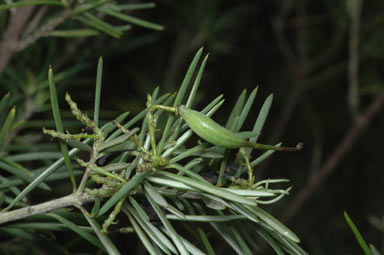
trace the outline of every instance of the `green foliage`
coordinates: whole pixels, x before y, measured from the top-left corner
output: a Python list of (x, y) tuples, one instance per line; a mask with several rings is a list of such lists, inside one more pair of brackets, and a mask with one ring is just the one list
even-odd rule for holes
[[(185, 101), (192, 106), (207, 58), (198, 66), (202, 53), (200, 48), (191, 64), (178, 93), (174, 96), (168, 94), (158, 97), (158, 88), (147, 98), (146, 109), (129, 120), (125, 120), (128, 114), (121, 115), (113, 122), (100, 126), (99, 113), (102, 64), (100, 59), (97, 74), (94, 119), (83, 113), (67, 92), (66, 99), (73, 114), (83, 125), (87, 132), (75, 133), (65, 132), (62, 126), (52, 70), (48, 71), (52, 106), (57, 130), (43, 129), (44, 133), (58, 139), (62, 145), (73, 147), (69, 152), (62, 150), (63, 157), (58, 159), (32, 179), (24, 177), (30, 184), (21, 191), (16, 192), (17, 197), (3, 201), (7, 206), (0, 217), (7, 217), (14, 212), (9, 210), (13, 207), (26, 207), (19, 203), (37, 187), (43, 185), (48, 177), (67, 172), (66, 178), (73, 180), (74, 194), (67, 199), (74, 199), (67, 204), (51, 206), (49, 210), (70, 205), (78, 207), (93, 231), (84, 225), (84, 217), (81, 224), (77, 224), (67, 216), (55, 212), (47, 214), (100, 249), (110, 254), (121, 254), (108, 236), (109, 230), (113, 224), (122, 229), (132, 227), (150, 254), (214, 254), (215, 247), (210, 243), (209, 238), (214, 230), (239, 254), (253, 254), (258, 246), (255, 239), (248, 237), (258, 234), (268, 242), (280, 254), (306, 254), (297, 244), (300, 240), (293, 232), (260, 207), (261, 204), (278, 202), (291, 189), (273, 189), (274, 184), (287, 181), (280, 179), (270, 179), (254, 183), (253, 166), (268, 156), (267, 152), (255, 160), (250, 161), (252, 150), (234, 149), (237, 154), (235, 159), (231, 158), (230, 148), (223, 148), (218, 145), (205, 142), (193, 146), (194, 131), (190, 123), (184, 121), (182, 117), (166, 111), (178, 112), (174, 107)], [(246, 94), (242, 93), (236, 106), (230, 116), (233, 131), (239, 132), (252, 106), (256, 93), (255, 89), (246, 100)], [(268, 97), (262, 108), (251, 132), (242, 132), (240, 137), (252, 137), (250, 141), (256, 141), (255, 135), (260, 132), (271, 104), (271, 97)], [(210, 116), (223, 104), (220, 96), (198, 113)], [(73, 171), (69, 159), (74, 159), (84, 170), (79, 186), (75, 182), (76, 166)], [(191, 233), (186, 235), (179, 231), (179, 225), (186, 227), (185, 222), (196, 224), (197, 229), (189, 229)], [(94, 201), (93, 213), (89, 213), (82, 201)], [(226, 166), (232, 160), (237, 167), (235, 173)], [(90, 155), (84, 159), (80, 158), (80, 151)], [(244, 166), (248, 171), (248, 175), (244, 178), (243, 171)], [(46, 218), (40, 224), (51, 224)], [(245, 221), (252, 228), (243, 228)], [(124, 217), (130, 224), (122, 223)], [(14, 179), (23, 177), (15, 174)], [(207, 228), (207, 222), (211, 225), (212, 229)], [(6, 197), (11, 190), (5, 192)], [(166, 123), (162, 127), (159, 123)], [(0, 229), (7, 230), (6, 226)]]
[(352, 220), (346, 212), (344, 212), (344, 216), (348, 224), (356, 238), (365, 255), (380, 255), (381, 253), (372, 245), (369, 247), (360, 233), (356, 226), (353, 222)]

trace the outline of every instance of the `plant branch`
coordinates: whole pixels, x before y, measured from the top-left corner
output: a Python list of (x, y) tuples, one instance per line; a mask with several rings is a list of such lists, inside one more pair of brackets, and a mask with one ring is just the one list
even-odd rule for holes
[(18, 220), (34, 215), (39, 214), (43, 214), (54, 210), (71, 206), (80, 205), (94, 201), (95, 199), (94, 197), (86, 193), (85, 193), (75, 195), (73, 194), (53, 200), (36, 205), (23, 208), (7, 212), (0, 213), (0, 224)]
[(37, 40), (41, 37), (45, 35), (46, 33), (51, 31), (61, 24), (71, 15), (71, 11), (69, 10), (64, 10), (60, 15), (55, 18), (52, 18), (33, 33), (32, 34), (21, 41), (18, 42), (15, 46), (15, 50), (17, 51), (21, 51)]
[(358, 113), (359, 104), (358, 87), (358, 75), (359, 53), (358, 46), (359, 42), (359, 38), (360, 16), (361, 10), (362, 0), (352, 0), (351, 3), (350, 19), (351, 19), (350, 33), (349, 46), (349, 52), (348, 75), (349, 84), (348, 93), (348, 102), (351, 114), (355, 117)]
[(358, 115), (352, 127), (348, 131), (333, 152), (328, 158), (322, 165), (319, 170), (302, 189), (291, 204), (287, 211), (283, 217), (281, 222), (286, 222), (296, 215), (296, 214), (302, 205), (309, 197), (313, 192), (324, 180), (330, 173), (334, 170), (341, 159), (359, 136), (363, 128), (368, 125), (372, 118), (380, 109), (384, 101), (384, 91), (382, 91), (373, 101), (368, 108), (362, 115)]
[[(296, 37), (296, 54), (291, 54), (286, 42), (287, 47), (279, 46), (282, 54), (289, 65), (295, 72), (295, 82), (292, 86), (280, 112), (277, 121), (272, 130), (270, 135), (267, 140), (269, 144), (274, 144), (279, 140), (286, 128), (299, 99), (303, 91), (308, 85), (308, 77), (310, 62), (308, 55), (308, 45), (307, 16), (306, 3), (305, 1), (297, 7), (297, 10), (301, 23), (297, 30)], [(261, 178), (268, 165), (269, 161), (268, 159), (259, 170), (257, 174), (256, 178)], [(281, 32), (276, 34), (276, 36), (280, 35), (277, 39), (277, 43), (280, 44), (288, 39), (285, 38)]]
[(21, 33), (34, 9), (32, 5), (31, 7), (26, 7), (20, 8), (11, 13), (11, 17), (8, 25), (6, 30), (3, 35), (3, 37), (0, 43), (0, 75), (4, 69), (8, 64), (14, 52), (16, 51), (14, 47), (19, 41), (19, 38)]
[(298, 99), (301, 95), (302, 92), (307, 85), (308, 67), (310, 63), (308, 56), (308, 52), (307, 39), (308, 35), (307, 30), (307, 16), (306, 3), (305, 1), (297, 6), (298, 10), (297, 11), (301, 21), (301, 25), (299, 27), (297, 31), (296, 38), (296, 49), (297, 55), (294, 68), (296, 76), (296, 81), (290, 91), (286, 101), (284, 103), (283, 109), (280, 113), (278, 120), (269, 138), (269, 143), (276, 143), (277, 140), (279, 140), (287, 126), (291, 117), (292, 113), (296, 106)]

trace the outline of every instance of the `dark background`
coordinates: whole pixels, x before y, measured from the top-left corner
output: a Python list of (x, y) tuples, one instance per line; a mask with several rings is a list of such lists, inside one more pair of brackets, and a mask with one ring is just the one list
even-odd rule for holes
[[(296, 153), (276, 153), (267, 161), (257, 167), (256, 178), (289, 178), (293, 187), (290, 195), (272, 206), (264, 206), (267, 210), (282, 220), (301, 238), (303, 248), (311, 254), (363, 254), (344, 218), (343, 211), (347, 211), (367, 241), (384, 252), (384, 234), (371, 221), (372, 217), (382, 218), (384, 209), (382, 198), (384, 187), (383, 135), (384, 115), (380, 105), (383, 100), (384, 12), (384, 1), (363, 0), (360, 18), (352, 15), (352, 1), (332, 0), (314, 1), (307, 0), (291, 1), (251, 1), (198, 0), (194, 1), (158, 1), (156, 8), (140, 11), (132, 11), (132, 15), (163, 25), (165, 30), (157, 32), (134, 26), (120, 40), (106, 36), (84, 39), (65, 39), (41, 38), (38, 45), (32, 46), (22, 53), (24, 57), (29, 56), (31, 70), (45, 70), (49, 62), (57, 72), (86, 61), (87, 65), (60, 90), (69, 90), (81, 107), (91, 111), (97, 60), (102, 55), (104, 59), (104, 67), (101, 109), (106, 111), (101, 115), (105, 119), (111, 119), (120, 112), (129, 110), (133, 114), (145, 107), (146, 94), (159, 85), (162, 93), (175, 91), (180, 84), (188, 66), (196, 51), (202, 46), (209, 57), (198, 95), (198, 109), (220, 94), (224, 94), (226, 102), (213, 118), (222, 125), (238, 96), (245, 87), (249, 92), (258, 87), (256, 103), (245, 130), (249, 130), (264, 100), (270, 93), (274, 93), (274, 102), (259, 141), (263, 143), (275, 143), (282, 140), (285, 145), (294, 145), (298, 142), (304, 142), (304, 149)], [(349, 92), (354, 82), (358, 84), (357, 94), (349, 97)], [(358, 32), (352, 30), (354, 20), (361, 26)], [(353, 37), (358, 39), (357, 47), (351, 48)], [(69, 47), (76, 47), (75, 53), (70, 53)], [(352, 70), (353, 63), (357, 64), (357, 71)]]

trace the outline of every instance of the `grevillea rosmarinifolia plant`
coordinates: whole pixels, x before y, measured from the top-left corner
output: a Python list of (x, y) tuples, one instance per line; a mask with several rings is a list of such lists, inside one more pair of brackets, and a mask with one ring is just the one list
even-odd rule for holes
[[(10, 222), (40, 213), (44, 215), (39, 222), (44, 225), (53, 219), (80, 235), (101, 250), (110, 254), (127, 254), (127, 248), (115, 245), (108, 231), (113, 223), (121, 234), (137, 235), (150, 254), (212, 254), (221, 249), (211, 242), (212, 232), (223, 239), (236, 254), (254, 254), (258, 249), (256, 234), (268, 242), (277, 254), (307, 254), (298, 244), (300, 240), (294, 233), (263, 209), (263, 205), (277, 202), (288, 193), (291, 187), (276, 189), (273, 184), (289, 181), (285, 179), (254, 180), (253, 168), (277, 150), (286, 151), (296, 151), (302, 148), (301, 142), (295, 147), (283, 147), (256, 143), (267, 116), (272, 102), (272, 95), (268, 96), (258, 113), (252, 131), (240, 131), (256, 97), (257, 89), (253, 90), (247, 98), (245, 90), (239, 97), (225, 125), (221, 126), (212, 120), (212, 116), (224, 102), (221, 96), (216, 97), (204, 109), (195, 109), (194, 102), (207, 59), (200, 60), (204, 49), (200, 49), (195, 56), (177, 93), (159, 96), (159, 87), (146, 97), (146, 109), (129, 119), (129, 113), (124, 113), (112, 121), (100, 126), (99, 112), (102, 66), (102, 58), (99, 62), (96, 86), (95, 110), (93, 119), (82, 112), (67, 92), (65, 98), (73, 114), (84, 125), (83, 132), (76, 134), (66, 132), (62, 124), (52, 69), (48, 70), (52, 107), (56, 129), (43, 128), (44, 133), (59, 140), (63, 156), (34, 178), (25, 189), (16, 195), (0, 215), (0, 223), (15, 224)], [(32, 206), (20, 203), (24, 197), (37, 187), (45, 185), (50, 176), (66, 173), (73, 186), (73, 193), (65, 197)], [(62, 208), (76, 206), (91, 228), (86, 230), (85, 225), (72, 222), (67, 210)], [(81, 176), (79, 184), (75, 176)], [(13, 206), (21, 208), (12, 211)]]

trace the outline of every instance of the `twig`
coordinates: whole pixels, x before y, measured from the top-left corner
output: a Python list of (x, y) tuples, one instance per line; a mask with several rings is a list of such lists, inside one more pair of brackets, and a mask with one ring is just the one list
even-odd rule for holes
[[(307, 37), (307, 18), (306, 3), (304, 2), (298, 6), (298, 16), (300, 17), (301, 23), (297, 31), (296, 40), (296, 57), (293, 53), (287, 42), (287, 39), (281, 31), (275, 29), (275, 34), (277, 37), (277, 42), (286, 62), (295, 72), (295, 82), (286, 98), (276, 124), (275, 124), (270, 136), (267, 138), (269, 144), (277, 143), (287, 126), (300, 96), (308, 84), (308, 75), (310, 62), (308, 58)], [(258, 171), (256, 178), (261, 178), (268, 165), (269, 159), (263, 163), (263, 166)]]
[(358, 75), (359, 53), (358, 46), (359, 38), (360, 16), (361, 10), (362, 0), (352, 0), (351, 3), (351, 12), (350, 16), (351, 22), (350, 30), (349, 51), (348, 76), (349, 81), (348, 94), (348, 100), (349, 108), (351, 113), (355, 118), (358, 113), (359, 102), (358, 91)]
[(33, 11), (35, 7), (25, 7), (18, 9), (11, 13), (11, 18), (6, 30), (0, 43), (0, 75), (4, 69), (8, 64), (12, 56), (15, 51), (14, 45), (18, 42), (21, 32)]
[(296, 62), (295, 55), (292, 50), (288, 42), (286, 37), (283, 32), (283, 18), (279, 17), (278, 17), (272, 22), (272, 26), (274, 33), (275, 38), (276, 36), (276, 42), (279, 49), (282, 54), (284, 59), (289, 67), (295, 69), (296, 67)]
[(53, 210), (67, 207), (71, 206), (80, 205), (94, 201), (95, 199), (94, 197), (89, 195), (86, 192), (81, 194), (77, 195), (72, 194), (67, 196), (50, 201), (39, 204), (38, 205), (30, 206), (8, 212), (0, 213), (0, 224), (18, 220), (34, 215), (39, 214), (43, 214), (49, 212)]
[(71, 11), (69, 10), (64, 10), (58, 17), (54, 18), (51, 19), (42, 26), (32, 34), (26, 38), (19, 42), (14, 47), (16, 51), (20, 51), (24, 49), (46, 34), (46, 33), (51, 31), (61, 24), (71, 15)]
[(26, 26), (21, 36), (21, 40), (25, 39), (28, 36), (37, 28), (41, 20), (42, 20), (48, 9), (48, 6), (43, 6), (36, 11), (36, 13), (31, 19)]
[(297, 31), (296, 50), (297, 51), (296, 64), (294, 68), (296, 72), (296, 81), (289, 94), (285, 102), (277, 122), (271, 134), (270, 139), (268, 139), (270, 143), (274, 143), (279, 140), (287, 125), (294, 109), (301, 94), (303, 90), (307, 85), (308, 67), (310, 62), (308, 59), (307, 34), (307, 18), (306, 3), (304, 2), (297, 6), (298, 10), (298, 14), (301, 21), (301, 25)]
[(380, 109), (384, 101), (384, 90), (374, 100), (363, 114), (356, 118), (354, 124), (348, 131), (333, 152), (328, 158), (322, 165), (317, 173), (311, 179), (302, 189), (291, 204), (287, 211), (283, 217), (281, 222), (286, 222), (296, 215), (296, 214), (302, 205), (308, 198), (312, 193), (324, 180), (335, 168), (341, 159), (358, 137), (364, 127), (368, 125), (371, 119)]

